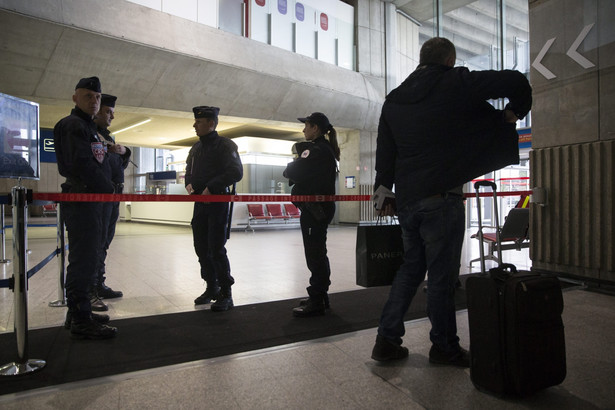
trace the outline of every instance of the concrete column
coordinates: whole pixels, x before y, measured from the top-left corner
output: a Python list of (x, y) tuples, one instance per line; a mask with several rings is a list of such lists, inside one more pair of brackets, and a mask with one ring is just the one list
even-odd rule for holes
[(547, 204), (533, 204), (531, 210), (531, 257), (534, 268), (615, 282), (615, 253), (612, 248), (615, 238), (615, 122), (613, 114), (615, 110), (615, 29), (612, 23), (615, 19), (615, 3), (609, 0), (580, 1), (572, 0), (537, 0), (529, 2), (531, 63), (531, 81), (534, 92), (534, 105), (532, 111), (532, 151), (530, 155), (532, 186), (546, 188), (548, 200)]

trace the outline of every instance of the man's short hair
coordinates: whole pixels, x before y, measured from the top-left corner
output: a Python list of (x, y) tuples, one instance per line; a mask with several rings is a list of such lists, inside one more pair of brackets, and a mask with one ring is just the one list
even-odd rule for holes
[(439, 37), (434, 37), (424, 43), (420, 51), (420, 58), (419, 65), (436, 64), (446, 65), (451, 57), (456, 58), (456, 52), (455, 47), (451, 41), (445, 38)]

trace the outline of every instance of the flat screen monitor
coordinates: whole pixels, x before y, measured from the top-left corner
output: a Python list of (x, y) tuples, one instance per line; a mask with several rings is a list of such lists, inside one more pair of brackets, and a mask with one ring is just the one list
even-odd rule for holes
[(39, 140), (40, 136), (39, 121), (39, 107), (37, 103), (0, 93), (0, 178), (11, 178), (40, 179), (40, 163)]

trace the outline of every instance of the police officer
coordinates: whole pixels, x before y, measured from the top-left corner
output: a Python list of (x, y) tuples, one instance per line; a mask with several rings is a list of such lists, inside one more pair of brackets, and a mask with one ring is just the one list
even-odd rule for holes
[[(76, 105), (70, 115), (60, 120), (54, 128), (54, 142), (59, 173), (67, 179), (62, 185), (62, 193), (114, 193), (114, 186), (111, 180), (111, 168), (104, 148), (104, 144), (98, 135), (93, 118), (100, 108), (101, 86), (98, 77), (82, 78), (76, 86), (73, 100)], [(78, 339), (107, 339), (115, 336), (117, 328), (105, 325), (109, 320), (109, 316), (92, 313), (89, 296), (98, 267), (102, 235), (102, 202), (64, 202), (62, 206), (62, 214), (67, 228), (69, 243), (68, 265), (65, 285), (68, 305), (67, 321), (70, 325), (71, 337)]]
[[(199, 140), (191, 149), (188, 155), (185, 178), (186, 189), (189, 194), (204, 195), (217, 195), (229, 193), (228, 187), (243, 178), (243, 167), (237, 151), (237, 145), (229, 139), (219, 136), (217, 131), (219, 107), (199, 106), (193, 108), (195, 120), (194, 127)], [(195, 202), (192, 222), (194, 247), (201, 267), (201, 276), (206, 283), (206, 291), (194, 301), (195, 305), (206, 304), (215, 301), (211, 307), (211, 311), (225, 311), (233, 307), (231, 287), (234, 283), (225, 246), (227, 238), (227, 227), (229, 215), (229, 202)]]
[[(320, 112), (316, 112), (307, 117), (297, 119), (305, 124), (303, 131), (307, 142), (295, 144), (294, 149), (299, 157), (288, 165), (283, 175), (289, 179), (292, 186), (292, 195), (335, 195), (335, 185), (337, 170), (337, 162), (340, 158), (340, 151), (337, 141), (337, 134), (326, 115)], [(330, 267), (327, 255), (326, 240), (328, 226), (332, 220), (335, 212), (335, 202), (303, 202), (297, 204), (302, 211), (300, 219), (305, 255), (308, 268), (311, 272), (310, 285), (307, 289), (309, 298), (301, 301), (300, 306), (293, 309), (293, 315), (299, 317), (322, 315), (329, 306), (327, 293), (330, 283)]]
[[(115, 193), (120, 195), (123, 191), (124, 179), (124, 171), (129, 164), (131, 152), (129, 148), (119, 144), (116, 144), (108, 129), (114, 117), (114, 113), (117, 97), (115, 96), (103, 93), (101, 97), (101, 108), (94, 118), (99, 136), (101, 137), (106, 146), (112, 173), (112, 181), (115, 186)], [(110, 299), (122, 297), (123, 293), (120, 291), (116, 291), (105, 284), (105, 261), (110, 244), (114, 237), (116, 225), (119, 215), (119, 202), (105, 202), (103, 205), (103, 245), (97, 279), (96, 278), (94, 300), (91, 307), (96, 311), (96, 307), (102, 305), (106, 311), (108, 309), (100, 299)]]

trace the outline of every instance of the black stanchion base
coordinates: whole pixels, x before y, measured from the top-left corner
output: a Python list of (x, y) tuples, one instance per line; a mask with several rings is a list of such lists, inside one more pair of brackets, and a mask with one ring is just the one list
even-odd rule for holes
[(24, 363), (19, 363), (13, 362), (0, 367), (0, 376), (17, 376), (35, 372), (42, 369), (46, 364), (45, 360), (31, 359)]

